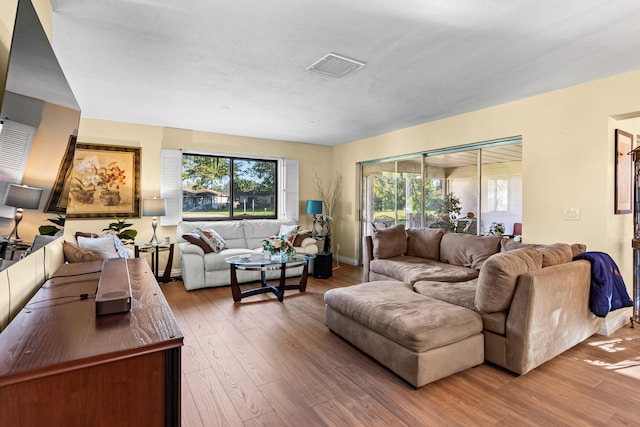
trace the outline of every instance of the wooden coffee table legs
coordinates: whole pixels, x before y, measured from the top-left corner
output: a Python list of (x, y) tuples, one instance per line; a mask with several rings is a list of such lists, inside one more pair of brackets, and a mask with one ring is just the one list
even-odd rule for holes
[(303, 271), (298, 284), (286, 284), (286, 263), (282, 263), (280, 267), (281, 272), (279, 282), (277, 286), (269, 285), (266, 279), (266, 272), (261, 269), (261, 287), (241, 291), (237, 278), (237, 266), (234, 264), (230, 264), (231, 289), (234, 302), (240, 302), (242, 298), (254, 295), (271, 292), (277, 296), (278, 301), (283, 302), (285, 290), (290, 290), (297, 289), (301, 292), (305, 292), (308, 278), (308, 262), (303, 263)]

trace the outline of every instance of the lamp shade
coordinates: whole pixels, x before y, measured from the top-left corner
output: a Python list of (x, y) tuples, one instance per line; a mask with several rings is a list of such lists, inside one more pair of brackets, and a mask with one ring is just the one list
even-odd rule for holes
[(306, 213), (309, 214), (322, 214), (322, 201), (318, 200), (308, 200), (307, 202), (306, 209)]
[(26, 209), (37, 209), (39, 205), (42, 193), (42, 189), (24, 185), (10, 184), (7, 191), (4, 203), (7, 206)]
[(162, 216), (166, 215), (166, 200), (161, 198), (153, 198), (151, 199), (143, 199), (143, 216)]

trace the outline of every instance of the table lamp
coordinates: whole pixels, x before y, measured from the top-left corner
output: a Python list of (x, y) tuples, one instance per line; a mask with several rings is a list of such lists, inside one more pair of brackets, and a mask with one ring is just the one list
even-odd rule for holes
[(18, 226), (23, 216), (24, 209), (37, 209), (39, 205), (42, 193), (42, 189), (24, 185), (10, 184), (8, 188), (4, 202), (4, 205), (18, 208), (15, 210), (15, 224), (13, 229), (9, 235), (3, 237), (3, 239), (10, 240), (15, 233), (15, 241), (19, 241), (21, 240), (18, 234)]
[(160, 243), (156, 235), (157, 221), (157, 217), (166, 215), (166, 200), (161, 198), (155, 198), (150, 199), (143, 199), (143, 216), (153, 216), (152, 223), (153, 231), (153, 235), (152, 239), (147, 243), (151, 244), (156, 245)]
[(312, 237), (317, 237), (316, 225), (317, 219), (317, 215), (322, 214), (322, 200), (308, 200), (306, 207), (306, 214), (313, 214), (313, 220)]

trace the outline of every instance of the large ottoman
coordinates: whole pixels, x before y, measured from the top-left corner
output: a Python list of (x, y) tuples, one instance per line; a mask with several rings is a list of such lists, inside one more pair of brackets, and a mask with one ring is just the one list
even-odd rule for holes
[(396, 281), (376, 281), (328, 291), (324, 294), (325, 308), (325, 323), (328, 328), (371, 356), (417, 388), (447, 376), (481, 364), (484, 360), (483, 324), (480, 315), (474, 311), (413, 292), (411, 285)]

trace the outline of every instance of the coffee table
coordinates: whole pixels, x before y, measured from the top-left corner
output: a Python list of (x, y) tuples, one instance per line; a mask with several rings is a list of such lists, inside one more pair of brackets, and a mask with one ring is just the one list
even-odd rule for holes
[[(230, 264), (231, 280), (231, 289), (234, 302), (240, 302), (242, 298), (258, 294), (273, 292), (277, 297), (278, 301), (282, 302), (284, 297), (285, 290), (297, 289), (301, 292), (305, 293), (308, 275), (308, 265), (309, 261), (315, 258), (315, 255), (296, 255), (284, 261), (268, 259), (259, 253), (254, 255), (239, 255), (226, 258), (225, 261)], [(237, 270), (256, 271), (261, 271), (261, 287), (241, 291), (237, 278)], [(286, 284), (286, 268), (293, 268), (303, 266), (303, 272), (298, 284)], [(276, 287), (267, 283), (266, 274), (268, 270), (281, 270), (279, 283)]]

